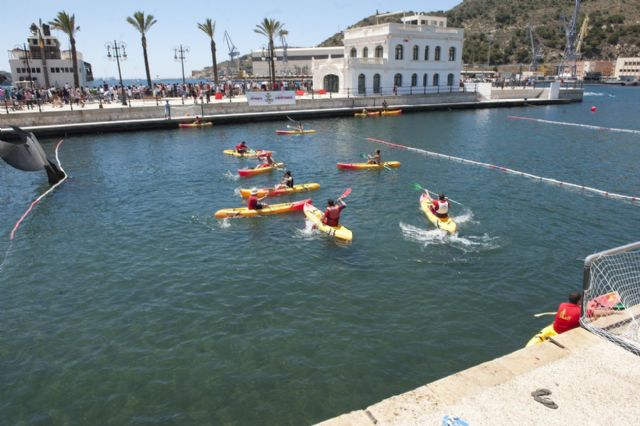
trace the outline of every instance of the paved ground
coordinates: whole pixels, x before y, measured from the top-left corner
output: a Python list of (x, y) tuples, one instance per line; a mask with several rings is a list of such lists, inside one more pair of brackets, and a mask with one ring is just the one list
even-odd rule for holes
[[(521, 350), (442, 379), (411, 391), (382, 401), (367, 408), (325, 421), (321, 426), (372, 425), (441, 425), (444, 415), (456, 416), (466, 421), (470, 426), (483, 425), (579, 425), (640, 424), (640, 357), (582, 329), (577, 329), (554, 338), (563, 348), (550, 342)], [(531, 393), (540, 388), (548, 388), (552, 393), (547, 397), (557, 404), (558, 409), (551, 409), (533, 399)]]

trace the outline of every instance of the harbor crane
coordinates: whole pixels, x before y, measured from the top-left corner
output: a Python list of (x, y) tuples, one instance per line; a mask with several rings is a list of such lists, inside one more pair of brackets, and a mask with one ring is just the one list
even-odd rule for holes
[(576, 55), (580, 58), (582, 54), (581, 50), (583, 41), (586, 37), (588, 30), (589, 17), (590, 16), (586, 15), (583, 21), (576, 45)]
[(239, 58), (240, 54), (238, 50), (231, 39), (227, 31), (225, 29), (224, 36), (224, 40), (227, 45), (229, 53), (229, 61), (227, 65), (227, 74), (229, 77), (232, 73), (232, 69), (235, 69), (235, 73), (239, 73), (240, 68), (239, 59), (234, 65), (234, 59)]
[(577, 24), (580, 7), (580, 0), (575, 0), (575, 5), (572, 18), (568, 23), (565, 20), (565, 32), (566, 40), (564, 53), (558, 71), (558, 75), (563, 75), (565, 66), (572, 62), (570, 75), (571, 79), (576, 77), (576, 60), (578, 56), (576, 53), (576, 41), (577, 33), (576, 35)]
[(540, 45), (538, 41), (538, 46), (536, 46), (534, 38), (534, 32), (533, 28), (530, 23), (528, 26), (528, 31), (531, 47), (532, 61), (529, 67), (529, 71), (537, 71), (538, 63), (543, 59), (543, 55), (541, 54)]

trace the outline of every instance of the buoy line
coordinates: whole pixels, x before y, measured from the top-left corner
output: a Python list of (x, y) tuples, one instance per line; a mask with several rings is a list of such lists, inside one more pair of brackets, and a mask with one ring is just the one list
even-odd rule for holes
[(64, 177), (59, 181), (38, 197), (31, 203), (27, 209), (21, 216), (12, 228), (9, 239), (9, 245), (3, 257), (2, 263), (0, 263), (0, 272), (3, 266), (6, 261), (7, 257), (12, 245), (15, 235), (19, 228), (21, 224), (33, 209), (42, 199), (53, 191), (59, 186), (66, 180), (68, 176), (62, 166), (59, 157), (59, 149), (65, 139), (61, 139), (57, 144), (55, 148), (55, 155), (56, 161), (60, 170), (64, 173)]
[(619, 132), (636, 134), (640, 134), (640, 130), (629, 129), (615, 128), (584, 124), (568, 122), (555, 121), (536, 118), (519, 116), (515, 116), (509, 115), (507, 118), (515, 120), (522, 120), (531, 121), (549, 124), (553, 124), (585, 128), (597, 130), (603, 130), (615, 132)]
[(636, 196), (632, 196), (614, 193), (591, 187), (539, 176), (493, 164), (476, 161), (429, 151), (374, 138), (366, 138), (366, 140), (396, 148), (419, 153), (436, 158), (440, 158), (467, 164), (471, 164), (499, 171), (524, 177), (559, 186), (573, 188), (592, 193), (609, 198), (634, 202), (639, 202), (640, 198)]

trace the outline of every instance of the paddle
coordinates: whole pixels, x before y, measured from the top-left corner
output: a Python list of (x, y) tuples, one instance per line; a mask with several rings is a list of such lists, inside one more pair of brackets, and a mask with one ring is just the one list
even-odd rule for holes
[[(370, 156), (369, 155), (365, 153), (362, 153), (360, 154), (361, 158), (365, 159), (370, 160)], [(391, 170), (391, 167), (390, 167), (383, 162), (382, 165), (386, 170)]]
[[(426, 188), (417, 183), (413, 183), (412, 185), (415, 190), (422, 190), (428, 193), (433, 193), (431, 194), (437, 195), (437, 193)], [(451, 202), (462, 206), (463, 204), (447, 197), (448, 201), (452, 201)]]
[(341, 196), (336, 199), (338, 200), (342, 200), (342, 199), (347, 197), (352, 191), (352, 188), (347, 188)]
[(537, 318), (538, 317), (551, 315), (555, 315), (557, 313), (555, 312), (544, 312), (540, 313), (537, 313), (533, 315), (533, 316)]
[(286, 118), (292, 122), (296, 124), (296, 127), (292, 127), (288, 125), (286, 126), (289, 128), (293, 128), (297, 130), (302, 131), (303, 130), (303, 126), (301, 122), (294, 120), (287, 115)]

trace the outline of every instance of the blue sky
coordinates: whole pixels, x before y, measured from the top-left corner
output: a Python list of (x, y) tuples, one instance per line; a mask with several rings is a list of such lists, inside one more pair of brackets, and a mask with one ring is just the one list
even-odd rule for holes
[[(233, 42), (242, 55), (263, 47), (267, 39), (253, 31), (256, 25), (266, 17), (280, 20), (289, 32), (288, 45), (299, 47), (315, 46), (333, 34), (376, 12), (449, 10), (461, 0), (435, 0), (427, 1), (409, 0), (383, 1), (371, 0), (308, 2), (288, 0), (259, 1), (249, 0), (241, 3), (192, 0), (185, 3), (161, 0), (113, 0), (109, 2), (98, 2), (90, 0), (33, 0), (25, 4), (17, 1), (4, 1), (1, 8), (3, 19), (0, 49), (5, 52), (25, 42), (32, 22), (52, 20), (61, 9), (75, 16), (80, 29), (77, 35), (77, 48), (92, 65), (95, 79), (117, 75), (116, 64), (106, 58), (105, 42), (116, 40), (127, 43), (128, 60), (122, 64), (123, 78), (143, 78), (145, 73), (139, 33), (124, 20), (138, 10), (153, 15), (158, 21), (147, 34), (151, 78), (176, 78), (181, 75), (180, 64), (175, 62), (173, 48), (182, 43), (190, 48), (185, 65), (185, 74), (190, 75), (192, 69), (200, 69), (211, 64), (208, 37), (196, 27), (208, 17), (216, 22), (217, 57), (219, 62), (228, 59), (228, 51), (223, 39), (224, 30), (228, 31)], [(55, 32), (64, 47), (68, 48), (68, 37), (64, 34)], [(0, 60), (0, 70), (9, 70), (8, 59)]]

